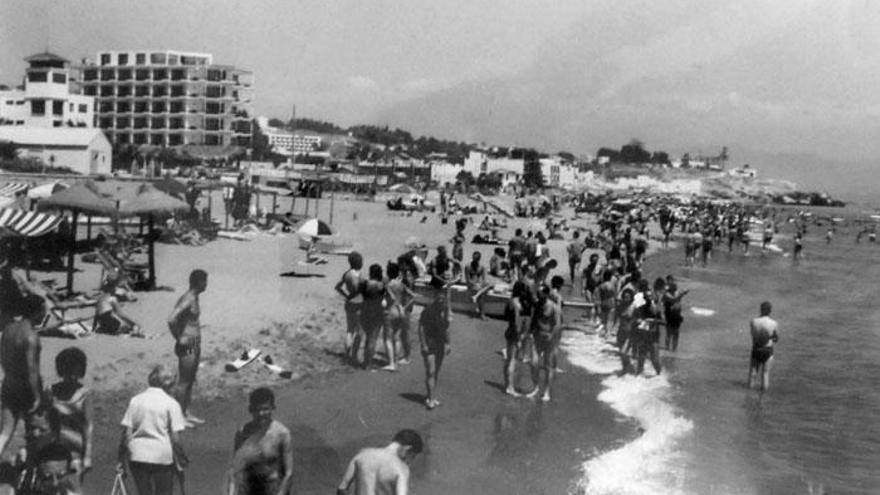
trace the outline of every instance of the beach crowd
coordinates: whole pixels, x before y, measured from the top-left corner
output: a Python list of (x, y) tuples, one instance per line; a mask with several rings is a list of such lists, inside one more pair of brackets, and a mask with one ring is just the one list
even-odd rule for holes
[[(682, 206), (659, 198), (633, 203), (602, 202), (595, 213), (595, 230), (573, 225), (556, 213), (557, 200), (523, 211), (542, 220), (544, 228), (527, 231), (517, 227), (510, 239), (500, 239), (497, 232), (507, 224), (484, 212), (479, 223), (464, 215), (455, 216), (446, 200), (438, 211), (441, 225), (452, 225), (452, 237), (429, 257), (428, 248), (413, 239), (398, 259), (366, 265), (362, 254), (353, 251), (335, 290), (343, 299), (346, 327), (343, 357), (348, 364), (365, 370), (395, 372), (411, 362), (415, 345), (424, 365), (425, 384), (424, 405), (430, 411), (441, 405), (438, 386), (441, 369), (452, 353), (453, 295), (465, 291), (475, 317), (485, 319), (487, 299), (503, 297), (503, 312), (490, 315), (502, 319), (504, 340), (502, 349), (504, 392), (512, 396), (549, 401), (559, 366), (559, 351), (563, 329), (594, 333), (617, 346), (622, 372), (643, 375), (648, 361), (655, 376), (662, 373), (660, 350), (677, 351), (684, 317), (681, 303), (688, 293), (671, 274), (648, 276), (646, 264), (653, 225), (660, 228), (656, 238), (666, 247), (678, 228), (687, 266), (708, 266), (718, 246), (748, 254), (756, 236), (763, 252), (775, 249), (774, 238), (783, 221), (795, 224), (792, 259), (801, 260), (807, 220), (802, 214), (784, 219), (769, 211), (706, 201)], [(44, 321), (47, 300), (3, 259), (0, 271), (0, 314), (3, 331), (0, 352), (4, 375), (0, 398), (0, 453), (5, 454), (19, 422), (24, 424), (26, 445), (0, 473), (22, 493), (82, 493), (82, 481), (92, 466), (93, 426), (89, 389), (82, 382), (88, 371), (86, 354), (72, 346), (54, 356), (58, 381), (46, 388), (40, 373), (40, 340), (35, 328)], [(200, 427), (205, 421), (191, 414), (191, 402), (202, 353), (201, 294), (208, 290), (208, 273), (197, 269), (189, 275), (189, 287), (170, 311), (166, 324), (175, 341), (176, 368), (158, 364), (147, 376), (148, 388), (131, 399), (121, 421), (117, 473), (130, 474), (140, 495), (173, 493), (177, 482), (183, 490), (183, 474), (189, 461), (179, 435), (184, 429)], [(248, 410), (253, 418), (234, 433), (227, 494), (288, 493), (292, 485), (293, 462), (290, 430), (272, 417), (276, 401), (271, 389), (262, 386), (250, 392)], [(405, 493), (409, 475), (408, 462), (425, 447), (419, 433), (404, 428), (385, 447), (363, 449), (352, 460), (338, 485), (338, 493), (371, 493), (380, 486), (388, 493)], [(753, 339), (748, 382), (759, 376), (762, 390), (768, 386), (770, 364), (779, 333), (767, 301), (750, 324)], [(122, 279), (113, 273), (106, 277), (96, 306), (95, 323), (105, 333), (140, 334), (140, 325), (122, 310), (117, 296)], [(466, 256), (468, 229), (486, 232), (473, 236), (474, 244), (494, 244), (487, 264), (478, 248)], [(550, 239), (563, 240), (568, 270), (550, 253)], [(529, 384), (523, 385), (516, 370), (528, 367)], [(576, 212), (585, 201), (583, 196), (570, 199)], [(422, 306), (411, 335), (414, 306)]]

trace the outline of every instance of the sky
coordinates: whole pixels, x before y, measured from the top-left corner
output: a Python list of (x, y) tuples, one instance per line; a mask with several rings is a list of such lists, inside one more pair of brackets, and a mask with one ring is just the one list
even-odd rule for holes
[(251, 69), (256, 75), (256, 114), (287, 119), (295, 103), (298, 115), (345, 124), (367, 123), (406, 128), (414, 133), (492, 144), (530, 146), (547, 151), (594, 153), (601, 146), (617, 147), (637, 137), (650, 149), (712, 153), (727, 145), (733, 158), (787, 155), (805, 163), (804, 174), (812, 182), (833, 181), (836, 175), (816, 172), (817, 163), (833, 172), (847, 167), (867, 177), (876, 177), (874, 157), (880, 156), (880, 17), (880, 2), (865, 0), (575, 0), (538, 1), (408, 0), (215, 0), (156, 1), (102, 0), (28, 1), (0, 0), (0, 83), (16, 83), (23, 73), (23, 57), (47, 49), (76, 61), (103, 49), (171, 49), (214, 53), (214, 61)]

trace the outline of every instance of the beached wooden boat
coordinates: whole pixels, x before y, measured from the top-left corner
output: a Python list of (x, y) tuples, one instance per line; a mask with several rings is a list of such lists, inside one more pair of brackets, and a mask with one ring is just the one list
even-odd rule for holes
[[(498, 284), (485, 295), (483, 301), (483, 311), (486, 316), (503, 317), (506, 304), (510, 294), (508, 288), (505, 284)], [(453, 312), (472, 313), (477, 312), (477, 305), (473, 302), (471, 291), (463, 284), (456, 284), (450, 287), (450, 305)], [(421, 279), (415, 282), (414, 291), (416, 295), (415, 304), (423, 306), (429, 303), (436, 290), (430, 286), (428, 279)]]

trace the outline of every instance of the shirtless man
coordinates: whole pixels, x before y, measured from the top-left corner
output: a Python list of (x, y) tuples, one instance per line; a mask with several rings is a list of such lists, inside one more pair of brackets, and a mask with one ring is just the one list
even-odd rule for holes
[(472, 261), (465, 268), (465, 277), (468, 287), (472, 294), (472, 300), (477, 306), (477, 311), (479, 318), (485, 320), (486, 318), (483, 311), (483, 301), (484, 295), (493, 287), (487, 283), (486, 269), (481, 263), (481, 252), (475, 251), (472, 255)]
[(750, 331), (752, 338), (752, 347), (748, 380), (749, 389), (753, 387), (753, 373), (755, 378), (760, 374), (761, 378), (761, 391), (766, 390), (769, 386), (769, 372), (774, 353), (774, 343), (779, 340), (778, 323), (770, 317), (772, 306), (770, 302), (766, 301), (760, 304), (760, 316), (750, 321)]
[(409, 429), (404, 429), (395, 434), (390, 444), (383, 448), (364, 448), (351, 460), (341, 481), (337, 488), (337, 495), (346, 495), (351, 493), (350, 488), (354, 483), (354, 490), (353, 495), (407, 495), (410, 473), (408, 464), (423, 450), (423, 441), (418, 433)]
[(275, 395), (269, 388), (261, 387), (252, 391), (249, 398), (249, 410), (253, 419), (236, 432), (234, 440), (234, 451), (229, 479), (227, 495), (287, 495), (290, 491), (292, 481), (293, 461), (293, 453), (290, 430), (272, 417), (275, 406)]
[[(550, 392), (555, 372), (555, 343), (557, 339), (556, 333), (561, 330), (560, 319), (560, 314), (557, 308), (557, 304), (549, 298), (549, 289), (544, 287), (539, 294), (533, 312), (531, 323), (531, 330), (534, 341), (534, 348), (532, 360), (534, 389), (527, 397), (534, 398), (542, 391), (541, 400), (550, 401)], [(542, 383), (540, 371), (544, 372), (545, 378)]]
[(4, 375), (0, 393), (0, 455), (1, 457), (14, 433), (20, 419), (40, 409), (42, 387), (39, 364), (41, 347), (39, 337), (33, 327), (43, 318), (43, 299), (35, 295), (27, 295), (22, 301), (3, 330), (0, 340), (0, 363)]
[(352, 363), (357, 363), (357, 356), (362, 340), (362, 330), (360, 324), (360, 311), (362, 304), (362, 298), (360, 293), (361, 283), (360, 271), (363, 266), (363, 259), (359, 252), (353, 252), (348, 255), (348, 260), (350, 267), (343, 275), (335, 287), (336, 291), (345, 299), (344, 307), (347, 324), (347, 331), (345, 339), (345, 357)]

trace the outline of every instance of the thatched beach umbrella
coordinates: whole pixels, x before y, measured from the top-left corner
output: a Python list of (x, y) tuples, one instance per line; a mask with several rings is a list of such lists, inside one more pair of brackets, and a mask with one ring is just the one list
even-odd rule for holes
[(67, 291), (72, 293), (73, 287), (74, 255), (76, 240), (77, 217), (80, 212), (90, 215), (109, 216), (115, 216), (116, 202), (98, 191), (94, 184), (90, 182), (83, 182), (60, 191), (40, 201), (39, 206), (42, 209), (69, 210), (72, 212), (72, 217), (68, 250), (67, 275)]

